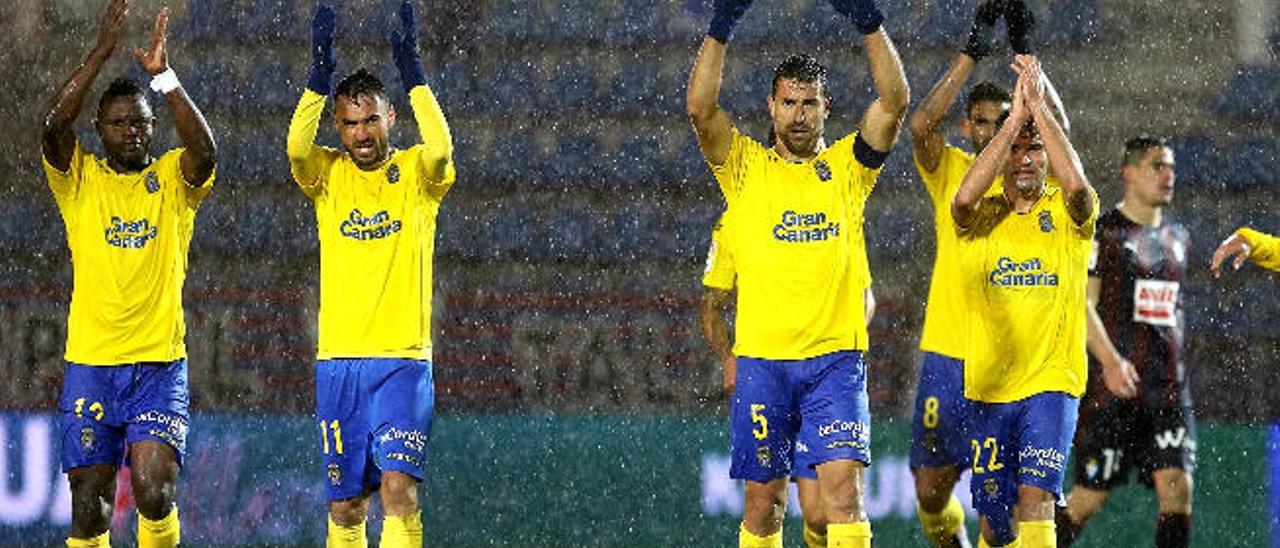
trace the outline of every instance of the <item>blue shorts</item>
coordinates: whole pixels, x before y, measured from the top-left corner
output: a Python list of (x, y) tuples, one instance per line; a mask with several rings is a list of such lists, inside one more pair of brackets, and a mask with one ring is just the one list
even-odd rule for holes
[(182, 464), (189, 421), (189, 394), (186, 358), (170, 362), (154, 362), (107, 366), (89, 366), (67, 362), (59, 407), (62, 436), (60, 462), (64, 473), (76, 468), (100, 464), (120, 465), (127, 462), (127, 446), (135, 442), (148, 440), (161, 442), (173, 448), (178, 464)]
[(432, 379), (432, 365), (429, 361), (391, 358), (333, 359), (318, 362), (316, 374), (316, 412), (326, 477), (326, 495), (328, 500), (345, 500), (372, 492), (380, 486), (382, 473), (390, 471), (405, 473), (421, 481), (424, 477), (426, 452), (434, 410), (434, 391)]
[(738, 357), (736, 388), (731, 406), (730, 423), (730, 438), (732, 449), (731, 478), (765, 482), (833, 460), (854, 460), (870, 463), (870, 426), (865, 365), (861, 351), (841, 351), (803, 360), (770, 360)]
[(982, 516), (986, 517), (999, 545), (1013, 541), (1013, 511), (1018, 499), (1018, 485), (1032, 486), (1054, 494), (1061, 503), (1063, 478), (1077, 419), (1079, 399), (1060, 392), (1047, 392), (1011, 403), (997, 404), (971, 401), (972, 422), (971, 453), (973, 474), (970, 486), (974, 508)]
[(930, 352), (925, 352), (919, 379), (914, 407), (909, 454), (909, 462), (912, 469), (922, 468), (955, 467), (962, 469), (970, 465), (969, 404), (964, 396), (963, 377), (963, 362), (958, 359)]

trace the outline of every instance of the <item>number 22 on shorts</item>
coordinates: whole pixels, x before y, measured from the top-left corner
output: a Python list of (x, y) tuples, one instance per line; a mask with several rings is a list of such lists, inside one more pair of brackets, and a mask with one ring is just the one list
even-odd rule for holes
[(759, 413), (767, 407), (763, 404), (751, 404), (750, 408), (752, 421), (759, 426), (752, 430), (755, 439), (760, 440), (767, 438), (768, 434), (768, 421), (766, 417)]
[[(976, 474), (980, 474), (989, 471), (993, 472), (1003, 469), (1004, 465), (998, 461), (998, 451), (999, 445), (997, 441), (994, 437), (988, 437), (980, 443), (977, 439), (971, 439), (971, 446), (973, 450), (973, 460), (972, 471)], [(990, 450), (990, 455), (986, 469), (981, 466), (981, 455), (984, 448)]]

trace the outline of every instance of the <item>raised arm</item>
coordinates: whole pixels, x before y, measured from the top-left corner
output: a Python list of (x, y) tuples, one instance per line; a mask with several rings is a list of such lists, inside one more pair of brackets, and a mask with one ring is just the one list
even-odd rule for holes
[(965, 229), (970, 228), (983, 197), (988, 190), (1010, 154), (1010, 149), (1030, 115), (1024, 102), (1020, 76), (1019, 83), (1015, 85), (1014, 95), (1008, 117), (1001, 125), (989, 143), (978, 155), (973, 164), (965, 175), (952, 201), (951, 210), (953, 218), (958, 227)]
[(752, 0), (715, 0), (713, 18), (694, 63), (686, 96), (687, 110), (705, 158), (713, 165), (719, 166), (724, 164), (728, 157), (732, 143), (733, 123), (727, 112), (721, 108), (718, 102), (722, 81), (725, 52), (734, 27), (750, 6)]
[(326, 101), (332, 90), (332, 81), (336, 66), (336, 57), (333, 46), (333, 34), (336, 23), (336, 15), (332, 7), (320, 3), (314, 14), (312, 24), (312, 64), (307, 85), (290, 121), (287, 140), (287, 156), (290, 162), (291, 173), (297, 182), (305, 188), (314, 186), (320, 180), (325, 164), (322, 157), (314, 153), (316, 147), (314, 142)]
[(129, 7), (128, 0), (113, 0), (100, 20), (100, 29), (97, 41), (85, 60), (73, 72), (54, 95), (42, 126), (42, 153), (52, 167), (64, 172), (69, 169), (75, 145), (73, 125), (81, 110), (90, 88), (105, 63), (113, 53), (123, 29), (123, 23)]
[(891, 40), (881, 27), (875, 31), (864, 35), (865, 44), (875, 88), (879, 96), (868, 108), (861, 122), (860, 133), (861, 138), (876, 151), (886, 153), (892, 148), (899, 134), (909, 103), (909, 88), (901, 61)]
[(1020, 78), (1018, 84), (1023, 90), (1028, 109), (1044, 142), (1050, 168), (1058, 178), (1064, 192), (1068, 213), (1077, 225), (1083, 225), (1094, 215), (1095, 194), (1083, 170), (1080, 160), (1065, 131), (1054, 114), (1051, 106), (1045, 98), (1045, 86), (1038, 60), (1031, 56), (1019, 55), (1019, 59), (1024, 67), (1025, 78)]
[(173, 117), (178, 136), (185, 147), (180, 159), (180, 166), (185, 182), (194, 187), (200, 187), (207, 183), (215, 168), (216, 162), (216, 144), (206, 120), (179, 83), (177, 76), (167, 62), (166, 37), (168, 10), (165, 6), (156, 17), (149, 51), (135, 48), (133, 53), (144, 70), (152, 76), (151, 89), (163, 94)]
[(417, 42), (418, 31), (411, 3), (407, 0), (401, 3), (399, 13), (402, 27), (392, 32), (389, 38), (395, 62), (401, 76), (402, 83), (409, 96), (424, 147), (422, 160), (428, 179), (438, 182), (445, 181), (452, 156), (452, 141), (448, 125), (440, 105), (428, 86)]
[(1211, 263), (1211, 269), (1215, 278), (1220, 277), (1222, 264), (1229, 260), (1233, 269), (1238, 270), (1246, 260), (1250, 260), (1264, 268), (1275, 271), (1280, 271), (1280, 238), (1263, 233), (1243, 226), (1221, 243), (1214, 253)]
[(915, 159), (931, 174), (937, 169), (945, 144), (945, 139), (941, 127), (942, 120), (977, 63), (993, 51), (992, 39), (997, 22), (1002, 14), (1000, 7), (1001, 0), (985, 0), (978, 6), (966, 45), (953, 61), (950, 67), (912, 114), (908, 126), (911, 136)]
[(730, 299), (730, 291), (707, 287), (701, 299), (699, 314), (699, 319), (702, 333), (708, 345), (715, 354), (722, 366), (723, 378), (723, 386), (726, 393), (732, 393), (735, 385), (736, 362), (729, 336), (728, 327), (725, 317)]

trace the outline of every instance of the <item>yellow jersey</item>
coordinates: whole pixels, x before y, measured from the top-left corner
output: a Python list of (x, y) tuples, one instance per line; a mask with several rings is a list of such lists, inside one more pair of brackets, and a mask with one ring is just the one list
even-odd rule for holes
[(431, 360), (432, 267), (438, 206), (456, 178), (447, 128), (441, 131), (442, 113), (425, 85), (411, 89), (410, 99), (423, 133), (423, 144), (395, 151), (381, 167), (367, 171), (360, 169), (344, 151), (312, 145), (326, 98), (309, 90), (305, 91), (291, 122), (288, 147), (292, 171), (301, 189), (314, 203), (320, 247), (319, 337), (317, 359), (350, 358), (403, 358)]
[(865, 350), (868, 346), (863, 291), (868, 285), (863, 228), (863, 209), (881, 169), (864, 166), (853, 157), (856, 133), (843, 138), (808, 161), (792, 162), (735, 130), (726, 163), (711, 166), (733, 217), (729, 243), (737, 270), (737, 320), (735, 328), (735, 355), (774, 360), (804, 359), (844, 350)]
[(1280, 238), (1268, 235), (1249, 228), (1241, 228), (1236, 231), (1252, 249), (1249, 256), (1249, 260), (1264, 268), (1275, 271), (1280, 271)]
[(116, 173), (105, 160), (85, 151), (77, 140), (68, 171), (62, 172), (44, 160), (44, 170), (64, 223), (73, 266), (73, 289), (67, 326), (66, 361), (83, 365), (106, 366), (145, 362), (168, 362), (186, 357), (182, 293), (186, 272), (188, 251), (198, 206), (211, 190), (214, 174), (200, 188), (187, 184), (180, 170), (181, 148), (169, 151), (138, 173)]
[(702, 279), (702, 284), (706, 287), (727, 291), (731, 290), (734, 286), (736, 274), (728, 241), (728, 216), (726, 212), (717, 222), (712, 232), (710, 245)]
[(1084, 391), (1087, 377), (1085, 305), (1087, 270), (1098, 209), (1096, 194), (1093, 217), (1079, 226), (1068, 215), (1063, 192), (1059, 186), (1047, 186), (1042, 196), (1025, 215), (1014, 212), (1004, 195), (983, 197), (973, 226), (960, 231), (961, 246), (959, 274), (966, 301), (965, 395), (969, 399), (992, 403), (1008, 403), (1046, 392), (1064, 392), (1078, 398)]
[[(962, 181), (975, 159), (974, 155), (947, 143), (943, 150), (936, 169), (929, 173), (916, 158), (915, 165), (931, 200), (934, 212), (936, 252), (931, 278), (920, 346), (921, 350), (960, 359), (965, 346), (964, 333), (964, 302), (960, 277), (953, 275), (958, 270), (959, 242), (951, 212), (951, 202)], [(991, 186), (998, 191), (1001, 187), (998, 181)]]

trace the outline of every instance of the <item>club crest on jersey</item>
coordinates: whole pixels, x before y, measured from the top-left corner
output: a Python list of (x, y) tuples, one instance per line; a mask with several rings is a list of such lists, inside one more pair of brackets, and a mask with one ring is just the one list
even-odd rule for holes
[(400, 170), (398, 164), (392, 163), (385, 171), (386, 178), (389, 184), (393, 184), (397, 183), (400, 179)]
[(1040, 230), (1045, 233), (1053, 232), (1054, 228), (1052, 216), (1049, 211), (1041, 211), (1038, 217)]
[(826, 182), (831, 180), (832, 174), (830, 167), (825, 160), (816, 161), (813, 166), (815, 173), (821, 181)]
[(153, 194), (159, 191), (160, 187), (157, 174), (153, 171), (146, 173), (144, 177), (144, 185), (147, 192)]

